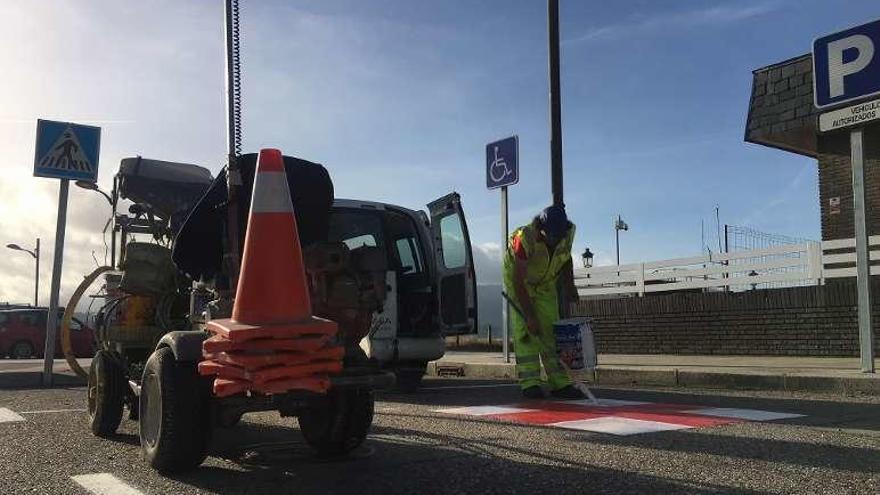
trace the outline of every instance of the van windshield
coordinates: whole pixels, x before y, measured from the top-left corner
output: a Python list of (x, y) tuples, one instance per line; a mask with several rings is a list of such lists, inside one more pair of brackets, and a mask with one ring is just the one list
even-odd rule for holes
[(363, 247), (375, 247), (384, 248), (384, 240), (382, 232), (382, 222), (380, 216), (372, 212), (352, 210), (337, 209), (331, 214), (328, 240), (332, 242), (341, 242), (346, 244), (350, 250), (354, 250)]

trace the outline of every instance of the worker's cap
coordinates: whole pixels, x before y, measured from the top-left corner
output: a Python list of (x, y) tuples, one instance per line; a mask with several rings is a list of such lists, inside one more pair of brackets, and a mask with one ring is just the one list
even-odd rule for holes
[(553, 205), (542, 210), (538, 217), (542, 229), (547, 234), (553, 237), (559, 238), (564, 237), (568, 230), (569, 224), (567, 216), (564, 207), (557, 205)]

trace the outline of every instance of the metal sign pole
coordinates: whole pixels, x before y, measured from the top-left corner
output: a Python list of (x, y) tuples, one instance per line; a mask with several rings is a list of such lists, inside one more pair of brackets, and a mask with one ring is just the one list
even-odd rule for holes
[(59, 201), (56, 228), (54, 255), (49, 306), (46, 321), (46, 338), (44, 350), (44, 360), (43, 385), (48, 387), (53, 385), (53, 366), (55, 351), (55, 342), (57, 330), (59, 293), (60, 288), (63, 254), (69, 187), (69, 180), (63, 178), (60, 182)]
[[(504, 259), (507, 246), (509, 233), (508, 214), (508, 187), (504, 185), (501, 189), (501, 219), (503, 236), (501, 245), (502, 263)], [(503, 352), (506, 364), (510, 362), (509, 335), (509, 304), (506, 298), (502, 296), (502, 332)]]
[(35, 257), (35, 284), (34, 301), (34, 305), (36, 308), (39, 304), (39, 279), (40, 257), (40, 238), (36, 238)]
[(562, 139), (561, 110), (560, 67), (559, 11), (559, 0), (548, 0), (548, 36), (549, 80), (551, 139), (551, 180), (552, 196), (554, 205), (564, 206), (563, 193)]
[(863, 131), (860, 127), (851, 131), (851, 154), (855, 235), (857, 275), (858, 297), (858, 315), (861, 367), (862, 371), (866, 373), (874, 373), (874, 363), (872, 317), (869, 248), (866, 220), (864, 154), (863, 145)]

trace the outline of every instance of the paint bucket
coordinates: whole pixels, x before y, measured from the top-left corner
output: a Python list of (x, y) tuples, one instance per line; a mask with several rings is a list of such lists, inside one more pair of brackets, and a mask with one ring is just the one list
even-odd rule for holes
[(586, 370), (593, 369), (597, 366), (597, 357), (591, 323), (592, 319), (585, 317), (575, 317), (558, 321), (554, 325), (556, 348), (559, 359), (572, 371)]

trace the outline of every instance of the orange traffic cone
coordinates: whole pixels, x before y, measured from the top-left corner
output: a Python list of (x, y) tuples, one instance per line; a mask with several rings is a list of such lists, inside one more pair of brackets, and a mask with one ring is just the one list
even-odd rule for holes
[(265, 149), (260, 152), (256, 173), (239, 279), (231, 318), (208, 321), (206, 329), (215, 335), (203, 344), (204, 361), (198, 366), (201, 374), (215, 376), (214, 393), (218, 396), (232, 395), (250, 390), (266, 393), (281, 393), (291, 390), (306, 390), (319, 393), (326, 392), (330, 385), (328, 374), (342, 371), (343, 347), (325, 347), (338, 330), (336, 322), (312, 316), (309, 292), (296, 223), (281, 152), (274, 149)]
[(300, 243), (282, 155), (278, 149), (265, 149), (260, 152), (255, 178), (241, 267), (231, 319), (211, 320), (207, 325), (208, 330), (233, 342), (239, 342), (263, 337), (280, 338), (314, 334), (319, 335), (335, 334), (338, 326), (334, 322), (313, 316)]

